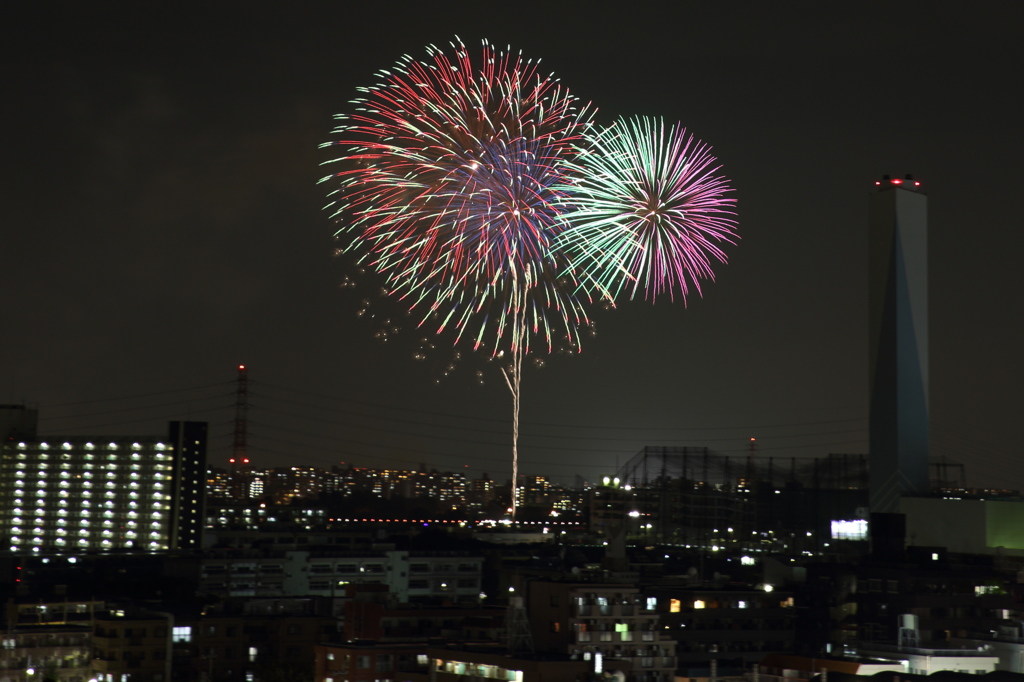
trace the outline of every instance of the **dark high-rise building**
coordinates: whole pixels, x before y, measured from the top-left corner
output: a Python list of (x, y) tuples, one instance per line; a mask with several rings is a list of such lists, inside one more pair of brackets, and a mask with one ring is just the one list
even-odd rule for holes
[(24, 437), (11, 433), (0, 445), (0, 531), (9, 541), (10, 551), (39, 554), (127, 550), (148, 552), (201, 547), (206, 459), (206, 423), (196, 422), (171, 422), (168, 436), (112, 437), (77, 436)]
[(870, 502), (872, 512), (895, 512), (900, 497), (925, 495), (928, 491), (929, 414), (928, 405), (928, 289), (927, 266), (927, 198), (920, 190), (920, 183), (908, 176), (904, 179), (885, 177), (875, 183), (877, 188), (870, 200)]

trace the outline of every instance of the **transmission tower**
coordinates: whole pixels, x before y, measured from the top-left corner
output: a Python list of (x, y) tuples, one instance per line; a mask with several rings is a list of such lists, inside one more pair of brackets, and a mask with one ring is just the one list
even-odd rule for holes
[(519, 596), (512, 596), (509, 601), (509, 605), (506, 614), (505, 635), (509, 654), (514, 656), (534, 653), (534, 645), (523, 598)]
[(248, 403), (247, 370), (245, 365), (239, 365), (236, 383), (236, 409), (232, 451), (229, 461), (232, 478), (235, 478), (239, 471), (247, 469), (250, 462), (247, 453), (247, 413)]

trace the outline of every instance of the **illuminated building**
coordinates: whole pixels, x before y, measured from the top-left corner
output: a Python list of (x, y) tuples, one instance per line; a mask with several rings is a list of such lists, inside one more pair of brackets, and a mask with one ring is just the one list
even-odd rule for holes
[(769, 653), (785, 653), (793, 650), (796, 640), (796, 611), (793, 595), (766, 584), (762, 589), (736, 588), (717, 589), (708, 587), (689, 588), (666, 586), (651, 588), (648, 593), (656, 597), (660, 620), (665, 630), (677, 643), (676, 653), (680, 672), (684, 670), (687, 678), (706, 677), (712, 660), (716, 661), (717, 673), (722, 676), (738, 676)]
[(676, 666), (676, 643), (665, 630), (657, 609), (658, 599), (641, 594), (639, 589), (631, 585), (550, 581), (537, 580), (529, 583), (529, 611), (533, 639), (539, 652), (566, 654), (578, 660), (596, 662), (600, 658), (604, 670), (610, 673), (615, 670), (622, 672), (628, 682), (667, 682), (673, 679)]
[(43, 554), (129, 550), (149, 552), (199, 547), (203, 520), (202, 511), (205, 487), (206, 424), (198, 422), (171, 422), (168, 437), (92, 437), (76, 436), (5, 440), (0, 448), (0, 528), (10, 540), (9, 548), (12, 552)]
[(929, 493), (928, 325), (927, 198), (920, 190), (920, 183), (908, 176), (904, 179), (885, 177), (875, 183), (878, 190), (870, 197), (870, 271), (869, 275), (870, 315), (870, 475), (871, 512), (896, 512), (899, 498), (923, 496)]
[(441, 600), (453, 603), (479, 603), (482, 586), (483, 557), (454, 552), (356, 551), (318, 549), (314, 550), (250, 551), (238, 552), (230, 550), (209, 551), (202, 562), (200, 590), (207, 593), (236, 597), (340, 596), (349, 584), (384, 585), (399, 603), (427, 603)]
[(64, 623), (56, 625), (31, 625), (8, 629), (3, 632), (3, 657), (0, 661), (0, 680), (11, 681), (38, 680), (85, 680), (91, 677), (91, 665), (93, 656), (92, 635), (89, 625)]
[(173, 625), (173, 617), (169, 614), (148, 613), (140, 614), (127, 613), (123, 610), (114, 610), (94, 620), (92, 669), (96, 679), (107, 681), (126, 680), (145, 682), (164, 682), (171, 679), (171, 649)]

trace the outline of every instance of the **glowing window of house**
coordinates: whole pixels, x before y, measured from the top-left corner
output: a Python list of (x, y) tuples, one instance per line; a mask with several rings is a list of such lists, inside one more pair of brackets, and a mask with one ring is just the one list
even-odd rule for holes
[(669, 609), (671, 613), (676, 613), (680, 612), (681, 604), (680, 599), (671, 599), (670, 602), (670, 609)]

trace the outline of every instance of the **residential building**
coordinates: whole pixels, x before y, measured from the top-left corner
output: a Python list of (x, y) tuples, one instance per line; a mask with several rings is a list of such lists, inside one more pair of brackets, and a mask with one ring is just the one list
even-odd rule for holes
[(205, 486), (206, 424), (197, 422), (170, 422), (168, 437), (89, 437), (83, 436), (12, 438), (0, 444), (0, 532), (10, 538), (10, 549), (15, 552), (40, 554), (96, 552), (122, 550), (153, 552), (177, 549), (195, 549), (201, 546)]
[(535, 580), (528, 584), (528, 608), (532, 638), (537, 652), (567, 655), (580, 660), (595, 661), (599, 653), (605, 670), (620, 669), (629, 682), (659, 682), (672, 680), (676, 666), (676, 642), (665, 632), (657, 607), (657, 598), (643, 593), (634, 585), (562, 581)]

